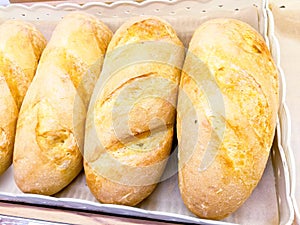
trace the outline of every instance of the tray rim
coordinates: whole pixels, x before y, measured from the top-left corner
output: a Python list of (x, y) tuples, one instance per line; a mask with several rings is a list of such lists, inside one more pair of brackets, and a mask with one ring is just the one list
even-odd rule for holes
[(277, 56), (276, 62), (277, 61), (276, 65), (279, 71), (282, 76), (284, 86), (282, 96), (282, 106), (279, 112), (282, 115), (286, 118), (284, 122), (286, 139), (286, 150), (289, 154), (286, 156), (290, 158), (288, 163), (290, 175), (290, 184), (291, 204), (293, 205), (295, 217), (294, 219), (300, 224), (300, 214), (297, 201), (295, 195), (297, 178), (296, 176), (296, 172), (295, 159), (292, 146), (291, 145), (291, 115), (288, 107), (286, 101), (286, 88), (285, 75), (284, 71), (281, 66), (280, 45), (277, 37), (275, 33), (275, 22), (273, 14), (270, 5), (271, 0), (266, 0), (266, 12), (270, 18), (268, 21), (269, 32), (268, 36), (276, 47), (277, 52), (276, 56)]
[(4, 6), (0, 6), (0, 9), (7, 9), (16, 7), (20, 7), (26, 9), (33, 10), (37, 8), (44, 7), (50, 8), (53, 9), (60, 9), (68, 7), (71, 7), (79, 9), (85, 9), (91, 7), (97, 6), (111, 8), (119, 5), (128, 4), (140, 6), (151, 4), (154, 2), (171, 4), (169, 3), (174, 3), (178, 0), (144, 0), (140, 1), (132, 0), (113, 0), (109, 1), (101, 0), (98, 1), (93, 1), (82, 4), (67, 2), (57, 3), (59, 4), (54, 5), (48, 4), (50, 3), (37, 2), (33, 4), (29, 5), (21, 3), (17, 3), (11, 4)]

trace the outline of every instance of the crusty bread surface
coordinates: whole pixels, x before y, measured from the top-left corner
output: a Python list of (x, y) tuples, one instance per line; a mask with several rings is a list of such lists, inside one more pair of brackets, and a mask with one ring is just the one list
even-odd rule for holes
[[(279, 103), (278, 72), (262, 36), (246, 23), (231, 19), (215, 19), (204, 23), (196, 30), (189, 45), (189, 52), (192, 56), (186, 58), (180, 83), (177, 118), (177, 133), (179, 144), (179, 186), (184, 203), (193, 213), (202, 218), (219, 219), (224, 218), (239, 208), (251, 194), (261, 178), (268, 159), (275, 132), (277, 111)], [(192, 69), (195, 64), (199, 66), (197, 70)], [(196, 64), (193, 56), (199, 60)]]
[(52, 34), (51, 38), (44, 51), (38, 66), (36, 75), (28, 91), (21, 108), (17, 128), (13, 161), (14, 167), (14, 175), (17, 186), (24, 192), (52, 195), (60, 191), (72, 181), (82, 169), (82, 150), (84, 135), (84, 125), (87, 107), (95, 83), (100, 73), (105, 52), (112, 35), (110, 29), (94, 16), (83, 13), (75, 12), (64, 17), (58, 24)]
[[(143, 17), (132, 19), (126, 22), (117, 30), (110, 43), (106, 57), (112, 56), (113, 60), (106, 59), (103, 70), (110, 67), (116, 63), (115, 56), (122, 56), (124, 60), (138, 55), (137, 61), (130, 62), (125, 66), (120, 66), (115, 73), (108, 74), (106, 80), (97, 84), (91, 102), (88, 113), (86, 125), (85, 154), (85, 161), (84, 165), (87, 183), (91, 191), (98, 200), (104, 203), (131, 205), (136, 205), (152, 193), (163, 172), (171, 149), (174, 128), (175, 112), (177, 93), (180, 76), (180, 69), (173, 64), (181, 66), (183, 61), (184, 54), (183, 47), (174, 30), (168, 23), (155, 17)], [(151, 55), (153, 59), (160, 58), (163, 51), (159, 48), (159, 44), (168, 50), (160, 63), (155, 60), (149, 61), (140, 59), (147, 55)], [(167, 64), (168, 60), (174, 60), (173, 63)], [(141, 46), (149, 46), (150, 42), (151, 48)], [(137, 51), (137, 47), (142, 50)], [(174, 52), (181, 48), (177, 53)]]
[(31, 24), (26, 22), (15, 20), (8, 20), (0, 25), (0, 105), (0, 175), (11, 165), (13, 154), (13, 150), (15, 134), (15, 129), (19, 111), (24, 97), (29, 86), (35, 74), (36, 69), (41, 54), (46, 44), (46, 40), (42, 34)]

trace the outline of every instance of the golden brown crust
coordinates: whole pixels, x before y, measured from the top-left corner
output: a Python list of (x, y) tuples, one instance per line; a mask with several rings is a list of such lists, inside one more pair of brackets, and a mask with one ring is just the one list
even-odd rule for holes
[(136, 205), (142, 201), (144, 197), (150, 195), (157, 185), (155, 184), (143, 186), (138, 186), (122, 185), (116, 182), (111, 181), (111, 180), (99, 175), (99, 173), (89, 166), (86, 161), (84, 165), (85, 169), (85, 172), (87, 184), (89, 187), (93, 195), (101, 202), (109, 204), (133, 205)]
[[(114, 74), (110, 75), (102, 89), (91, 102), (86, 127), (85, 152), (85, 169), (87, 184), (96, 198), (103, 203), (110, 203), (130, 205), (136, 205), (148, 196), (154, 189), (161, 176), (171, 149), (177, 94), (177, 87), (180, 76), (180, 70), (173, 65), (167, 65), (163, 63), (151, 62), (142, 62), (133, 64), (119, 70)], [(131, 44), (159, 41), (174, 46), (183, 47), (172, 27), (164, 21), (154, 17), (133, 18), (123, 24), (116, 32), (109, 45), (107, 55)], [(128, 48), (121, 55), (130, 55)], [(183, 61), (183, 53), (176, 58)], [(95, 125), (95, 133), (92, 132)], [(104, 171), (110, 171), (106, 175)], [(96, 146), (92, 144), (98, 142)]]
[(0, 172), (1, 175), (10, 165), (12, 161), (13, 149), (15, 133), (15, 127), (18, 116), (18, 112), (26, 92), (34, 76), (37, 65), (41, 54), (46, 44), (46, 41), (42, 34), (31, 24), (25, 22), (13, 20), (9, 20), (0, 25), (0, 88), (1, 92), (0, 101)]
[[(189, 46), (189, 51), (199, 58), (209, 70), (219, 88), (224, 99), (217, 99), (224, 102), (225, 117), (218, 113), (217, 116), (221, 122), (216, 129), (224, 129), (224, 133), (218, 137), (212, 127), (213, 119), (211, 109), (207, 101), (206, 95), (196, 82), (202, 79), (196, 76), (192, 77), (184, 72), (181, 79), (180, 86), (190, 99), (198, 117), (194, 115), (190, 116), (183, 95), (179, 94), (177, 125), (178, 129), (179, 153), (179, 186), (185, 204), (191, 211), (200, 217), (218, 219), (223, 218), (233, 212), (248, 198), (260, 179), (265, 167), (274, 136), (279, 99), (278, 94), (278, 72), (262, 37), (250, 26), (240, 21), (229, 19), (215, 19), (202, 24), (195, 32)], [(200, 166), (203, 160), (207, 160), (204, 155), (209, 143), (220, 143), (216, 156), (208, 168), (201, 171)], [(193, 139), (197, 140), (194, 146), (190, 146), (187, 141)], [(188, 120), (195, 121), (195, 126), (189, 126)], [(189, 65), (187, 60), (184, 67)], [(214, 101), (209, 104), (216, 104)]]
[(37, 193), (47, 195), (55, 194), (71, 182), (82, 169), (82, 156), (80, 150), (83, 144), (84, 126), (87, 105), (96, 80), (101, 70), (103, 58), (112, 33), (105, 25), (93, 16), (81, 13), (72, 13), (64, 18), (56, 27), (39, 63), (36, 76), (30, 87), (22, 105), (17, 126), (14, 159), (14, 174), (16, 183), (23, 192)]
[(182, 43), (178, 37), (175, 31), (170, 24), (163, 20), (157, 17), (153, 17), (146, 17), (140, 18), (138, 17), (130, 19), (121, 26), (115, 33), (114, 37), (108, 47), (108, 51), (111, 51), (118, 47), (133, 43), (148, 41), (163, 41), (177, 45), (182, 46)]

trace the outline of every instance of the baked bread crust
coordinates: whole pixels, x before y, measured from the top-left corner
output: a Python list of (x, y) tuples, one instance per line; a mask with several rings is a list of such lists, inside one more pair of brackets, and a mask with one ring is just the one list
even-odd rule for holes
[(28, 91), (21, 109), (17, 127), (14, 158), (14, 175), (16, 183), (23, 192), (36, 193), (46, 195), (52, 195), (58, 192), (70, 183), (82, 169), (82, 149), (84, 134), (84, 125), (87, 106), (95, 83), (100, 73), (105, 52), (112, 35), (108, 27), (92, 15), (76, 12), (68, 15), (57, 25), (46, 48), (43, 53), (34, 79)]
[[(178, 87), (180, 76), (180, 69), (172, 65), (150, 61), (136, 63), (120, 69), (115, 73), (110, 75), (102, 88), (97, 89), (102, 83), (97, 84), (95, 90), (100, 91), (93, 94), (95, 98), (91, 102), (87, 119), (86, 130), (84, 165), (87, 183), (93, 194), (100, 202), (127, 205), (136, 205), (152, 193), (163, 172), (172, 146), (173, 130)], [(152, 47), (156, 49), (158, 42), (171, 46), (175, 49), (183, 47), (174, 30), (168, 23), (155, 17), (143, 17), (132, 19), (126, 22), (117, 30), (110, 43), (106, 57), (123, 48), (126, 49), (120, 53), (130, 57), (130, 45), (138, 44), (145, 45), (153, 43)], [(170, 51), (167, 57), (173, 57), (182, 65), (184, 54), (183, 50), (181, 54), (174, 55)], [(160, 52), (150, 50), (152, 55), (157, 56)], [(104, 68), (112, 66), (104, 63)], [(141, 51), (138, 57), (143, 57)], [(99, 143), (95, 145), (90, 143), (96, 143), (98, 139)], [(126, 106), (131, 109), (126, 111)]]
[[(177, 121), (177, 133), (179, 144), (179, 186), (184, 203), (192, 212), (202, 218), (221, 219), (233, 212), (244, 203), (260, 180), (267, 162), (274, 136), (276, 124), (276, 119), (279, 103), (278, 72), (263, 38), (249, 25), (240, 21), (231, 19), (215, 19), (202, 24), (195, 32), (189, 45), (189, 52), (195, 56), (203, 63), (202, 72), (209, 71), (210, 75), (214, 80), (219, 89), (204, 92), (205, 88), (200, 87), (197, 82), (204, 86), (206, 81), (201, 73), (191, 75), (183, 72), (181, 78), (180, 87), (182, 91), (179, 95)], [(207, 96), (216, 94), (219, 90), (222, 96), (214, 102), (208, 102)], [(212, 111), (214, 106), (224, 103), (224, 114)], [(210, 163), (206, 168), (201, 168), (202, 163), (209, 159), (215, 153)], [(183, 70), (188, 70), (190, 62), (186, 59)], [(209, 143), (213, 143), (215, 147), (208, 149)], [(187, 104), (185, 98), (189, 98), (191, 105)], [(194, 140), (194, 147), (189, 143)], [(222, 121), (218, 124), (212, 124), (217, 121)], [(218, 133), (222, 128), (225, 132)]]
[(31, 24), (26, 22), (15, 20), (8, 20), (0, 25), (0, 89), (1, 93), (0, 98), (0, 175), (10, 166), (12, 161), (16, 122), (18, 117), (19, 110), (27, 90), (34, 76), (40, 56), (46, 44), (46, 40), (42, 34)]

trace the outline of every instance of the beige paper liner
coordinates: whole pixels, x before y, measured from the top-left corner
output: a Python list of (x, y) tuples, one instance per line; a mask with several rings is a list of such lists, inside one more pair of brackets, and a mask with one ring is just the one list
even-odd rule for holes
[(300, 205), (300, 150), (300, 141), (299, 137), (300, 131), (300, 88), (299, 90), (300, 82), (300, 1), (293, 0), (289, 1), (273, 0), (269, 3), (274, 17), (275, 29), (275, 34), (278, 40), (280, 49), (280, 65), (282, 68), (285, 75), (286, 83), (286, 102), (290, 112), (291, 123), (291, 130), (289, 138), (290, 140), (290, 146), (293, 151), (295, 158), (294, 179), (295, 185), (294, 190), (295, 198), (294, 205), (296, 214), (298, 221), (298, 225), (300, 222), (300, 214), (298, 206)]

